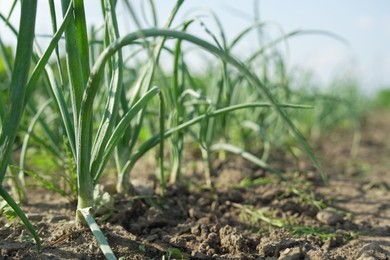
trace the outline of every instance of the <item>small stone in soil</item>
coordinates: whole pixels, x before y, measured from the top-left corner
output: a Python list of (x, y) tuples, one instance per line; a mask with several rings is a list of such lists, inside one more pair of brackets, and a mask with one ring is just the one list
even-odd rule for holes
[(299, 247), (296, 247), (292, 248), (287, 248), (281, 252), (279, 257), (278, 260), (298, 260), (303, 258), (304, 256), (304, 255)]
[(277, 256), (283, 250), (287, 248), (292, 248), (297, 246), (298, 244), (299, 246), (299, 241), (290, 239), (283, 239), (278, 243), (268, 243), (264, 245), (260, 244), (258, 247), (258, 248), (260, 252), (261, 253), (268, 257)]
[(284, 192), (281, 189), (277, 188), (272, 188), (266, 191), (265, 191), (261, 199), (264, 202), (262, 203), (268, 204), (274, 200), (278, 196), (282, 194)]
[(154, 240), (158, 239), (158, 235), (155, 234), (153, 235), (148, 236), (144, 239), (150, 242), (154, 241)]
[(31, 213), (27, 215), (28, 219), (31, 221), (41, 221), (43, 217), (42, 215), (34, 213)]
[(69, 221), (70, 219), (70, 217), (65, 215), (57, 215), (53, 216), (50, 220), (50, 223), (56, 223), (62, 221)]
[(390, 252), (384, 249), (377, 243), (373, 242), (365, 245), (363, 247), (358, 254), (358, 256), (357, 260), (366, 260), (385, 259), (389, 259), (390, 255)]
[(319, 221), (325, 224), (332, 226), (334, 226), (339, 223), (343, 222), (343, 217), (333, 209), (325, 209), (320, 211), (319, 211), (316, 216)]
[(209, 259), (209, 257), (205, 254), (201, 252), (199, 252), (193, 251), (191, 255), (195, 258), (198, 259)]

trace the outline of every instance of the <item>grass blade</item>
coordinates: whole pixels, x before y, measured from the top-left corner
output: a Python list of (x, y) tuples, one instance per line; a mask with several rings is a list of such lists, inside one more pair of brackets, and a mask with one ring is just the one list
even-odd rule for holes
[(130, 123), (132, 119), (136, 116), (138, 112), (145, 108), (148, 103), (153, 97), (159, 93), (159, 89), (156, 87), (150, 90), (130, 109), (123, 117), (116, 127), (111, 136), (104, 150), (104, 155), (102, 161), (103, 162), (99, 162), (99, 167), (96, 175), (94, 178), (94, 183), (96, 183), (99, 179), (105, 166), (107, 163), (115, 147), (118, 143), (122, 137)]
[(266, 163), (266, 162), (260, 159), (254, 155), (238, 147), (231, 144), (221, 143), (217, 143), (219, 144), (215, 144), (210, 147), (211, 151), (218, 151), (222, 150), (230, 152), (239, 155), (245, 159), (257, 165), (261, 168), (272, 172), (276, 174), (283, 180), (285, 179), (282, 172)]
[[(24, 175), (23, 169), (25, 169), (25, 163), (27, 152), (28, 143), (32, 132), (41, 115), (44, 111), (44, 109), (51, 103), (50, 99), (43, 104), (32, 119), (25, 136), (24, 137), (23, 143), (20, 155), (19, 166), (19, 172), (17, 177), (21, 183), (22, 185), (21, 189), (23, 189), (22, 193), (20, 194), (25, 195), (25, 191), (24, 190), (25, 186)], [(21, 201), (26, 202), (27, 202), (27, 199), (24, 195), (21, 199)]]
[(10, 93), (8, 112), (4, 117), (2, 131), (0, 134), (0, 185), (4, 179), (10, 156), (11, 158), (12, 148), (23, 112), (23, 103), (25, 99), (26, 89), (26, 85), (32, 57), (32, 48), (35, 30), (36, 5), (37, 5), (36, 1), (23, 1), (22, 6), (21, 17), (17, 48), (14, 68), (11, 80)]
[[(78, 119), (77, 117), (80, 111), (83, 94), (84, 89), (86, 84), (86, 80), (82, 66), (80, 49), (79, 49), (75, 19), (73, 15), (73, 8), (72, 11), (72, 15), (69, 16), (68, 24), (65, 29), (65, 35), (67, 64), (69, 76), (70, 89), (74, 119), (74, 125), (77, 126)], [(67, 0), (62, 0), (63, 16), (66, 17), (66, 12), (65, 12), (72, 3), (71, 1)]]
[[(204, 120), (204, 119), (212, 117), (242, 109), (257, 107), (267, 107), (271, 108), (273, 106), (268, 103), (252, 103), (250, 104), (243, 104), (235, 105), (212, 111), (208, 114), (204, 114), (200, 115), (181, 124), (176, 127), (169, 129), (165, 131), (164, 138), (170, 137), (173, 134), (183, 130), (191, 126)], [(138, 159), (142, 157), (145, 153), (151, 149), (160, 142), (160, 136), (161, 135), (157, 134), (152, 137), (146, 141), (132, 154), (130, 159), (124, 168), (122, 172), (127, 172), (127, 169), (131, 169)], [(303, 108), (305, 109), (313, 107), (309, 106), (289, 104), (278, 104), (278, 106), (289, 108)]]
[[(161, 192), (163, 196), (165, 192), (166, 184), (164, 170), (164, 141), (160, 142), (159, 153), (159, 160), (160, 174)], [(160, 111), (159, 120), (160, 128), (159, 132), (160, 136), (160, 140), (164, 140), (165, 124), (165, 107), (164, 98), (161, 92), (159, 93), (160, 103)]]
[(89, 46), (87, 30), (84, 6), (84, 0), (73, 0), (74, 12), (74, 22), (76, 29), (77, 27), (76, 34), (78, 47), (80, 55), (80, 60), (84, 77), (85, 81), (86, 80), (90, 73), (89, 58)]
[(7, 192), (2, 185), (5, 175), (12, 153), (12, 148), (19, 126), (23, 111), (26, 91), (26, 87), (33, 51), (33, 42), (35, 35), (35, 23), (37, 4), (37, 0), (32, 0), (30, 1), (22, 1), (21, 8), (21, 14), (19, 31), (14, 68), (11, 80), (8, 113), (6, 113), (0, 135), (0, 194), (4, 199), (13, 209), (33, 236), (36, 242), (38, 250), (40, 250), (41, 244), (38, 234), (18, 205)]
[(39, 252), (41, 248), (41, 242), (39, 236), (37, 232), (30, 222), (24, 213), (20, 208), (18, 205), (12, 198), (4, 188), (4, 187), (0, 185), (0, 195), (14, 211), (22, 221), (23, 223), (26, 227), (31, 233), (36, 243), (37, 249)]
[[(56, 17), (57, 17), (56, 13), (55, 4), (54, 0), (49, 0), (50, 14), (51, 15), (52, 27), (53, 34), (54, 34), (58, 31), (57, 26), (57, 22)], [(61, 61), (58, 44), (57, 46), (56, 44), (55, 52), (57, 65), (58, 68), (61, 85), (65, 84), (64, 83), (63, 76), (63, 72), (64, 70), (62, 66)], [(65, 21), (67, 20), (67, 16), (70, 9), (71, 11), (71, 8), (68, 8), (67, 14), (65, 15), (64, 20)]]
[[(92, 166), (96, 160), (96, 162), (101, 161), (105, 147), (112, 133), (112, 129), (114, 128), (119, 109), (121, 95), (123, 82), (123, 60), (121, 51), (118, 51), (114, 56), (111, 63), (112, 69), (111, 80), (109, 90), (110, 95), (109, 95), (104, 113), (92, 148)], [(115, 6), (113, 5), (111, 0), (106, 0), (105, 4), (107, 12), (106, 13), (107, 26), (111, 43), (119, 38), (119, 32), (115, 10)], [(96, 169), (91, 167), (91, 174), (93, 177), (96, 173)]]

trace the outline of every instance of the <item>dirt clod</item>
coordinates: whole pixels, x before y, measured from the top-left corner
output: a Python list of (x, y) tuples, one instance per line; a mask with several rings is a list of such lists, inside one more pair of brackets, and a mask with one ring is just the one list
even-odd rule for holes
[(331, 250), (331, 249), (342, 245), (343, 243), (343, 237), (339, 235), (335, 236), (337, 237), (332, 237), (327, 240), (323, 245), (322, 248), (327, 251)]
[(228, 225), (226, 225), (220, 229), (219, 234), (222, 250), (233, 255), (243, 253), (249, 253), (249, 248), (247, 244), (247, 240), (239, 233), (238, 233), (236, 229)]
[(304, 256), (304, 255), (299, 247), (296, 247), (292, 248), (287, 248), (281, 252), (279, 257), (278, 260), (299, 260), (303, 258)]
[(275, 256), (279, 256), (281, 251), (286, 249), (295, 247), (299, 245), (299, 241), (292, 239), (282, 239), (280, 242), (276, 243), (269, 243), (263, 244), (263, 242), (261, 242), (258, 248), (260, 252), (266, 256), (270, 257)]
[(382, 260), (389, 259), (390, 255), (390, 252), (386, 250), (383, 249), (379, 244), (374, 242), (375, 243), (370, 243), (363, 246), (363, 247), (358, 254), (358, 260)]
[(326, 209), (319, 211), (317, 214), (317, 219), (321, 222), (328, 225), (333, 226), (334, 226), (339, 223), (343, 222), (343, 217), (333, 209)]

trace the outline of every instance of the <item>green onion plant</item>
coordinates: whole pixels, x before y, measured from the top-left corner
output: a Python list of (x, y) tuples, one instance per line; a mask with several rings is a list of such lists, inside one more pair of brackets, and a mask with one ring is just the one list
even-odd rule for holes
[[(239, 155), (262, 168), (283, 178), (283, 173), (268, 162), (270, 149), (279, 143), (286, 143), (282, 136), (292, 136), (312, 161), (325, 180), (326, 175), (301, 131), (297, 127), (298, 122), (291, 110), (312, 110), (312, 106), (305, 105), (306, 99), (292, 99), (298, 93), (291, 89), (288, 74), (278, 45), (293, 37), (307, 32), (295, 31), (270, 40), (262, 39), (260, 49), (245, 59), (234, 55), (236, 47), (252, 31), (261, 31), (266, 24), (257, 20), (229, 43), (221, 22), (215, 14), (209, 13), (218, 28), (215, 34), (201, 17), (193, 17), (174, 27), (174, 21), (184, 1), (178, 0), (163, 26), (159, 26), (156, 8), (152, 0), (142, 4), (140, 16), (130, 1), (104, 0), (100, 1), (103, 19), (102, 24), (88, 27), (84, 0), (61, 0), (61, 12), (53, 0), (48, 1), (53, 34), (46, 48), (41, 50), (38, 37), (34, 34), (37, 0), (22, 0), (19, 29), (13, 26), (8, 19), (18, 6), (15, 1), (8, 15), (0, 14), (0, 18), (17, 39), (15, 58), (0, 38), (0, 77), (3, 83), (0, 88), (0, 195), (10, 205), (32, 234), (39, 249), (40, 241), (37, 233), (3, 183), (7, 172), (14, 180), (14, 186), (19, 187), (19, 201), (23, 202), (27, 179), (26, 174), (45, 186), (77, 201), (76, 221), (78, 225), (89, 225), (98, 236), (107, 255), (114, 258), (93, 219), (96, 199), (93, 194), (98, 184), (106, 180), (113, 167), (116, 171), (117, 191), (126, 197), (135, 193), (131, 185), (131, 172), (135, 164), (158, 145), (161, 190), (181, 179), (184, 150), (193, 148), (190, 144), (197, 143), (205, 163), (205, 185), (212, 188), (212, 161), (216, 155), (223, 159), (229, 153)], [(191, 70), (191, 62), (186, 58), (191, 46), (217, 59), (212, 71), (199, 75)], [(130, 34), (120, 31), (117, 8), (121, 3), (124, 14), (132, 18), (133, 23)], [(52, 172), (34, 165), (34, 158), (47, 153), (57, 168)], [(19, 165), (12, 167), (16, 136), (22, 137)], [(199, 24), (210, 39), (203, 39), (191, 33), (191, 29)], [(162, 67), (168, 63), (173, 64), (172, 73)], [(165, 171), (167, 153), (169, 157), (169, 171)], [(57, 13), (62, 13), (62, 20), (57, 22)], [(59, 179), (63, 180), (63, 185), (55, 182)]]

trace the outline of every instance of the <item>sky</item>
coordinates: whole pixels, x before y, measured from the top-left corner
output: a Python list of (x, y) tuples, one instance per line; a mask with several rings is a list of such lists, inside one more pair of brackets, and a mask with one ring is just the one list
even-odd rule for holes
[[(291, 38), (288, 42), (288, 50), (285, 55), (289, 71), (297, 67), (313, 72), (317, 80), (326, 87), (334, 78), (344, 75), (355, 77), (365, 93), (372, 93), (383, 87), (390, 87), (390, 1), (384, 0), (346, 0), (342, 1), (332, 0), (325, 1), (315, 0), (258, 0), (258, 12), (261, 20), (270, 22), (265, 31), (271, 38), (281, 34), (280, 27), (285, 32), (290, 32), (296, 30), (324, 30), (338, 35), (344, 38), (348, 43), (344, 43), (333, 38), (322, 35), (308, 35)], [(220, 19), (225, 30), (228, 40), (232, 40), (235, 35), (254, 22), (254, 0), (186, 0), (177, 16), (176, 24), (191, 16), (202, 14), (207, 10), (212, 10)], [(49, 13), (46, 1), (39, 1), (36, 32), (40, 34), (47, 34), (51, 32)], [(87, 22), (100, 24), (102, 19), (99, 2), (95, 0), (84, 0), (87, 12)], [(155, 0), (156, 8), (160, 24), (162, 25), (176, 1), (172, 0)], [(237, 51), (239, 55), (258, 48), (259, 44), (254, 33), (247, 41), (241, 44)], [(132, 22), (120, 6), (118, 10), (119, 19), (124, 32), (129, 32), (135, 28), (127, 25)], [(0, 21), (0, 36), (3, 41), (10, 44), (15, 44), (14, 38)], [(13, 0), (3, 1), (0, 7), (1, 14), (7, 14)], [(17, 25), (19, 5), (11, 19), (12, 24)], [(131, 3), (137, 8), (147, 1), (143, 0), (132, 0)], [(207, 35), (202, 34), (202, 29), (198, 28), (194, 32), (207, 39)], [(212, 29), (214, 24), (211, 19), (204, 18), (209, 24)]]

